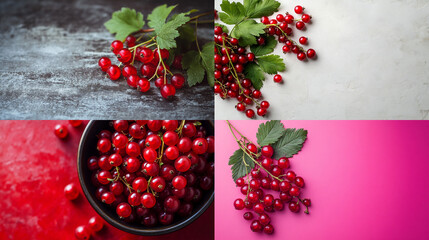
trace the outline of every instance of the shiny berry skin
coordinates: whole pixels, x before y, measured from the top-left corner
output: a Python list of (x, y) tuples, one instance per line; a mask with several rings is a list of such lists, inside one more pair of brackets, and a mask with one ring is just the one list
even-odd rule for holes
[(102, 219), (100, 217), (96, 216), (90, 218), (88, 222), (88, 227), (91, 231), (96, 232), (100, 231), (103, 227), (104, 223)]
[(295, 172), (291, 171), (288, 171), (286, 174), (286, 179), (290, 181), (290, 182), (294, 182), (294, 181), (296, 177), (296, 176)]
[(302, 13), (304, 9), (302, 6), (298, 5), (297, 6), (296, 5), (294, 9), (295, 13), (299, 14), (303, 14)]
[(170, 160), (175, 160), (178, 156), (179, 158), (179, 153), (180, 155), (178, 148), (175, 146), (171, 146), (167, 148), (164, 153), (166, 157)]
[(270, 105), (268, 101), (263, 101), (260, 103), (260, 107), (264, 109), (268, 109)]
[(164, 201), (164, 207), (167, 213), (174, 213), (178, 211), (180, 206), (180, 202), (178, 198), (175, 196), (168, 196)]
[(111, 45), (111, 50), (114, 54), (118, 54), (118, 53), (123, 47), (123, 43), (120, 41), (118, 40), (116, 40), (112, 42)]
[(187, 183), (187, 179), (185, 177), (181, 176), (175, 176), (172, 181), (172, 183), (173, 187), (180, 190), (180, 189), (184, 189), (186, 187)]
[(287, 203), (291, 201), (292, 199), (292, 197), (288, 195), (289, 194), (285, 192), (281, 192), (279, 195), (281, 201), (284, 201), (282, 202)]
[(65, 189), (64, 187), (64, 192), (65, 196), (68, 200), (72, 200), (76, 199), (79, 195), (79, 191), (77, 186), (73, 183), (66, 185)]
[(261, 223), (257, 220), (254, 220), (251, 224), (251, 226), (250, 227), (253, 232), (261, 232), (263, 227)]
[(138, 58), (143, 64), (151, 62), (154, 57), (153, 51), (151, 49), (144, 47), (144, 49), (143, 47), (138, 55)]
[(186, 137), (182, 137), (181, 139), (180, 137), (178, 144), (177, 143), (177, 147), (180, 153), (185, 153), (189, 152), (192, 148), (192, 140), (190, 138)]
[(271, 171), (272, 174), (277, 177), (281, 175), (283, 172), (283, 171), (280, 167), (276, 166), (273, 166), (272, 170)]
[(155, 161), (157, 158), (157, 151), (151, 147), (148, 147), (143, 150), (143, 156), (144, 160), (145, 160), (150, 163), (156, 162)]
[(136, 157), (140, 155), (140, 147), (138, 143), (134, 142), (129, 142), (126, 146), (126, 152), (129, 156), (134, 157)]
[(135, 67), (130, 65), (127, 65), (122, 68), (122, 75), (126, 78), (133, 75), (137, 75), (137, 71)]
[(247, 56), (247, 59), (249, 62), (253, 62), (255, 58), (255, 57), (254, 53), (247, 53), (246, 58)]
[(246, 107), (246, 105), (242, 103), (238, 103), (236, 106), (236, 108), (237, 110), (242, 112), (245, 111)]
[(100, 57), (98, 64), (103, 72), (106, 72), (107, 70), (111, 65), (111, 61), (110, 59), (106, 57), (102, 57), (101, 59)]
[(154, 207), (156, 203), (156, 198), (152, 195), (154, 194), (150, 193), (146, 192), (147, 193), (143, 193), (141, 197), (141, 202), (145, 208), (150, 208)]
[(266, 170), (271, 171), (272, 167), (273, 167), (273, 163), (272, 159), (268, 158), (266, 158), (262, 160), (261, 164)]
[(231, 38), (230, 41), (231, 44), (235, 46), (238, 45), (238, 39), (234, 38)]
[(178, 157), (175, 161), (174, 165), (177, 171), (181, 172), (185, 172), (188, 171), (191, 165), (191, 161), (188, 157), (184, 156)]
[(274, 202), (273, 206), (276, 211), (280, 211), (283, 210), (284, 206), (284, 203), (279, 199), (275, 199)]
[(244, 186), (245, 182), (243, 178), (238, 178), (236, 181), (236, 185), (240, 187)]
[(57, 124), (54, 129), (54, 132), (57, 137), (62, 139), (66, 138), (68, 134), (68, 130), (65, 126), (61, 124)]
[(282, 22), (286, 19), (284, 19), (284, 15), (280, 14), (279, 13), (276, 17), (276, 19), (278, 22)]
[(147, 63), (149, 64), (143, 64), (140, 69), (141, 70), (141, 74), (145, 77), (151, 77), (155, 74), (156, 68), (154, 65)]
[(253, 205), (253, 209), (255, 212), (260, 214), (264, 212), (265, 208), (263, 204), (258, 202), (259, 203), (257, 203)]
[(296, 177), (294, 182), (296, 186), (300, 187), (300, 188), (304, 187), (305, 183), (304, 184), (304, 180), (303, 178), (298, 176), (299, 177)]
[(273, 148), (269, 145), (265, 145), (267, 146), (263, 146), (261, 149), (261, 155), (268, 158), (271, 158), (274, 152)]
[[(148, 147), (152, 148), (156, 150), (157, 149), (161, 146), (161, 139), (158, 135), (152, 134), (146, 138), (145, 143), (146, 147)], [(157, 131), (159, 130), (154, 130)]]
[(183, 135), (190, 138), (194, 137), (197, 131), (195, 125), (192, 123), (185, 123), (184, 127), (183, 125), (182, 133)]
[(109, 183), (110, 182), (109, 179), (112, 179), (112, 176), (110, 172), (108, 171), (102, 170), (104, 171), (99, 172), (97, 176), (98, 181), (102, 184), (105, 185)]
[(121, 195), (124, 191), (124, 184), (122, 182), (118, 181), (116, 182), (112, 182), (109, 188), (112, 193), (116, 196), (117, 196)]
[(243, 214), (244, 219), (249, 220), (253, 219), (253, 217), (254, 217), (252, 212), (247, 212)]
[(251, 152), (256, 154), (257, 152), (257, 148), (254, 144), (250, 143), (247, 145), (247, 149)]
[(274, 179), (272, 180), (270, 185), (272, 190), (277, 191), (281, 190), (280, 189), (280, 184), (278, 180)]
[(169, 99), (175, 96), (176, 90), (176, 88), (171, 84), (166, 84), (162, 86), (160, 91), (161, 91), (162, 98), (163, 96), (165, 99)]
[(164, 143), (168, 146), (173, 146), (177, 144), (179, 140), (179, 137), (177, 133), (173, 131), (166, 131), (163, 136)]
[(215, 149), (215, 143), (214, 136), (208, 136), (206, 139), (208, 145), (207, 152), (208, 153), (214, 153)]
[(305, 28), (305, 23), (301, 21), (298, 21), (296, 24), (296, 28), (299, 30), (301, 30)]
[(266, 16), (262, 16), (260, 22), (261, 20), (261, 23), (265, 24), (269, 24), (269, 18)]
[(128, 196), (128, 203), (132, 206), (137, 206), (141, 204), (141, 197), (139, 193), (134, 193), (136, 192), (132, 193)]
[(297, 203), (293, 201), (291, 201), (288, 206), (290, 210), (291, 211), (297, 213), (295, 212), (299, 212), (300, 208), (300, 207), (299, 203)]
[(300, 192), (299, 188), (294, 186), (292, 186), (289, 191), (289, 195), (291, 196), (295, 196), (295, 197), (299, 196)]
[(256, 190), (260, 188), (261, 184), (260, 180), (256, 179), (252, 179), (249, 184), (251, 189), (254, 190)]
[(140, 78), (137, 83), (137, 86), (140, 92), (147, 92), (150, 88), (150, 82), (145, 78)]
[(270, 218), (266, 213), (262, 213), (262, 215), (261, 213), (258, 219), (263, 226), (265, 226), (269, 224), (270, 222)]
[(317, 52), (313, 49), (308, 49), (307, 52), (307, 57), (311, 59), (315, 57), (316, 53)]
[(290, 167), (290, 163), (288, 158), (284, 157), (283, 157), (279, 159), (278, 160), (278, 166), (283, 169), (286, 169)]
[(241, 198), (237, 199), (234, 201), (234, 205), (235, 209), (240, 210), (244, 209), (245, 205), (243, 199), (239, 199)]
[(311, 206), (311, 200), (309, 199), (304, 199), (302, 202), (304, 206), (309, 207)]
[(266, 189), (270, 189), (271, 188), (270, 186), (270, 182), (271, 182), (269, 178), (267, 177), (265, 177), (261, 179), (261, 184), (262, 188)]
[(289, 52), (291, 50), (289, 46), (284, 45), (282, 48), (282, 51), (285, 53)]
[(120, 218), (125, 218), (131, 215), (132, 211), (131, 206), (127, 203), (121, 203), (117, 206), (116, 211), (116, 212)]
[(265, 45), (265, 38), (261, 37), (260, 36), (257, 40), (258, 45), (263, 46), (261, 45)]
[(302, 16), (302, 20), (305, 24), (306, 23), (310, 22), (311, 18), (311, 16), (307, 14), (303, 14)]
[(113, 166), (120, 166), (122, 164), (123, 160), (121, 156), (122, 155), (120, 155), (116, 153), (111, 155), (110, 155), (109, 159), (109, 163)]
[(279, 188), (281, 192), (288, 192), (290, 190), (291, 186), (291, 184), (287, 181), (283, 181), (279, 184)]
[(93, 156), (88, 159), (88, 164), (87, 164), (89, 169), (92, 171), (97, 170), (99, 168), (98, 163), (98, 158)]
[(248, 118), (252, 118), (256, 115), (255, 114), (254, 110), (250, 109), (247, 109), (245, 113)]
[(270, 235), (271, 233), (272, 235), (274, 231), (274, 227), (270, 224), (266, 225), (263, 229), (263, 232)]
[(303, 52), (299, 52), (297, 56), (298, 60), (302, 61), (306, 59), (306, 54)]
[(275, 74), (273, 78), (274, 82), (279, 83), (282, 81), (282, 76), (278, 74), (276, 74), (276, 76)]
[(259, 99), (261, 96), (261, 92), (259, 90), (255, 90), (252, 92), (252, 96), (257, 99)]
[(185, 80), (184, 76), (180, 74), (177, 73), (173, 75), (170, 80), (172, 85), (177, 89), (181, 89), (184, 86)]
[(75, 230), (75, 235), (77, 239), (82, 240), (86, 240), (90, 238), (90, 232), (88, 228), (84, 225), (80, 225), (82, 226), (78, 226)]
[(265, 206), (269, 206), (268, 207), (273, 205), (274, 203), (274, 199), (273, 195), (269, 194), (268, 194), (263, 198), (263, 202)]
[(308, 38), (304, 37), (300, 37), (299, 40), (300, 44), (304, 44), (303, 45), (307, 44)]
[(120, 68), (116, 65), (112, 65), (107, 69), (106, 73), (110, 76), (108, 77), (112, 80), (116, 80), (119, 79), (120, 75), (121, 77), (121, 72)]
[(173, 215), (169, 213), (165, 212), (161, 212), (163, 213), (160, 213), (158, 218), (160, 223), (164, 225), (168, 225), (172, 223), (173, 219)]
[(159, 176), (157, 176), (153, 178), (152, 179), (150, 182), (150, 186), (152, 189), (153, 190), (157, 192), (161, 192), (165, 189), (166, 185), (166, 184), (165, 180), (161, 177)]
[(158, 164), (156, 163), (151, 163), (148, 162), (144, 163), (142, 172), (148, 175), (149, 176), (155, 176), (159, 173), (159, 169), (160, 169)]
[(112, 204), (115, 200), (115, 195), (111, 192), (106, 192), (101, 195), (101, 201), (106, 204)]
[(117, 55), (118, 60), (123, 63), (129, 62), (131, 60), (132, 56), (131, 52), (130, 51), (130, 50), (124, 48), (120, 50), (119, 51)]
[(133, 157), (128, 157), (124, 163), (125, 167), (128, 172), (133, 173), (139, 170), (141, 164), (139, 160), (137, 158)]
[(202, 138), (198, 138), (194, 140), (192, 144), (192, 151), (196, 153), (197, 154), (202, 154), (206, 153), (206, 152), (208, 148), (208, 144), (206, 139)]

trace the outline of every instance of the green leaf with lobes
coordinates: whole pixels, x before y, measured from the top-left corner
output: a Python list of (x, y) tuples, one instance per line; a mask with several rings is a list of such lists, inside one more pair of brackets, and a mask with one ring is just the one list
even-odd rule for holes
[(277, 40), (273, 37), (275, 36), (268, 36), (270, 37), (266, 38), (266, 41), (264, 45), (258, 45), (258, 44), (250, 46), (250, 48), (251, 52), (255, 54), (255, 56), (262, 56), (273, 52), (277, 44)]
[(241, 46), (244, 46), (256, 44), (256, 37), (257, 37), (261, 34), (265, 33), (264, 28), (265, 30), (265, 25), (261, 23), (258, 23), (254, 20), (249, 20), (251, 19), (240, 22), (242, 23), (237, 24), (233, 31), (231, 32), (231, 36), (238, 39)]
[(253, 62), (249, 62), (251, 63), (247, 63), (243, 71), (246, 77), (247, 78), (251, 80), (252, 84), (255, 89), (260, 90), (263, 85), (263, 81), (265, 78), (264, 72), (258, 64)]
[(286, 67), (281, 57), (277, 55), (264, 55), (266, 56), (257, 57), (256, 60), (260, 66), (263, 71), (269, 74), (275, 74), (278, 72), (284, 71), (286, 68)]
[(244, 0), (243, 4), (246, 12), (246, 17), (251, 18), (260, 18), (263, 16), (269, 16), (273, 15), (273, 13), (277, 12), (280, 5), (279, 1), (273, 0)]
[(278, 141), (283, 135), (285, 131), (284, 126), (279, 120), (271, 120), (273, 121), (268, 121), (259, 125), (258, 131), (256, 135), (257, 139), (257, 142), (261, 147), (266, 145), (270, 145)]
[(188, 52), (183, 56), (182, 61), (182, 67), (187, 70), (187, 81), (189, 86), (192, 86), (203, 81), (205, 73), (204, 69), (201, 63), (201, 58), (200, 54), (196, 51), (193, 50)]
[(221, 20), (222, 21), (227, 24), (236, 24), (243, 20), (245, 17), (245, 10), (244, 6), (240, 3), (232, 2), (227, 1), (229, 0), (223, 0), (221, 4), (220, 5), (223, 12), (218, 13)]
[(273, 158), (277, 159), (283, 157), (285, 157), (290, 158), (301, 150), (306, 139), (308, 134), (307, 130), (301, 129), (289, 128), (285, 130), (283, 135), (278, 141), (271, 145), (273, 147), (274, 151), (274, 156)]
[(103, 24), (110, 33), (116, 33), (115, 39), (122, 41), (129, 35), (133, 33), (141, 30), (145, 23), (143, 20), (143, 14), (137, 12), (133, 9), (127, 8), (123, 8), (119, 11), (115, 11), (112, 15), (112, 18)]
[(231, 167), (232, 172), (232, 176), (235, 182), (237, 179), (242, 177), (249, 173), (254, 168), (255, 164), (251, 158), (240, 148), (241, 149), (236, 150), (232, 156), (230, 157), (228, 165), (232, 166)]
[(207, 80), (210, 86), (214, 86), (214, 74), (213, 74), (215, 69), (214, 66), (214, 42), (212, 41), (207, 43), (206, 43), (203, 47), (201, 51), (202, 64), (204, 68), (206, 71)]

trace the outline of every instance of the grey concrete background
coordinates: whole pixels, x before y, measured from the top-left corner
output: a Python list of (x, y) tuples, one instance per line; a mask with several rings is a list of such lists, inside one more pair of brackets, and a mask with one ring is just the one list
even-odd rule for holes
[[(108, 80), (98, 66), (98, 59), (103, 56), (114, 57), (109, 49), (110, 43), (115, 38), (105, 28), (103, 23), (108, 20), (113, 12), (123, 7), (133, 8), (143, 13), (145, 18), (154, 7), (164, 3), (178, 5), (175, 11), (186, 11), (197, 8), (202, 12), (213, 10), (213, 1), (195, 1), (191, 0), (175, 1), (154, 1), (78, 0), (58, 1), (52, 0), (36, 1), (14, 0), (0, 0), (0, 119), (214, 119), (214, 103), (212, 90), (207, 83), (192, 87), (178, 90), (176, 100), (169, 102), (162, 98), (158, 89), (153, 86), (149, 92), (141, 93), (129, 87), (125, 80), (115, 81)], [(213, 24), (206, 24), (199, 31), (199, 38), (203, 40), (212, 40)]]

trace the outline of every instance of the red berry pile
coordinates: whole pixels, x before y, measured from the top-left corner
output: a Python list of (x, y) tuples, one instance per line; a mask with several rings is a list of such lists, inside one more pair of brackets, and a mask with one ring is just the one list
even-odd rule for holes
[[(301, 31), (305, 30), (307, 24), (311, 24), (312, 17), (304, 12), (304, 8), (298, 5), (294, 9), (295, 13), (302, 15), (297, 20), (292, 14), (286, 13), (285, 15), (281, 14), (277, 14), (275, 18), (271, 19), (265, 15), (260, 19), (261, 23), (266, 24), (266, 33), (271, 36), (277, 36), (277, 41), (283, 45), (282, 50), (285, 54), (291, 52), (297, 55), (298, 60), (303, 61), (307, 59), (314, 59), (316, 55), (316, 51), (312, 49), (305, 50), (303, 46), (308, 44), (308, 38), (302, 35), (299, 39), (299, 44), (290, 38), (293, 36), (293, 27)], [(258, 44), (261, 45), (265, 44), (265, 40), (262, 35), (258, 40)], [(281, 82), (281, 75), (274, 75), (274, 82)]]
[(156, 87), (160, 89), (161, 95), (166, 99), (173, 98), (176, 93), (176, 89), (182, 88), (186, 81), (184, 76), (179, 73), (172, 73), (171, 69), (182, 70), (181, 55), (176, 55), (171, 65), (167, 65), (166, 61), (170, 54), (168, 50), (159, 48), (153, 38), (145, 42), (139, 43), (140, 38), (136, 39), (134, 36), (130, 35), (123, 42), (116, 40), (111, 43), (111, 50), (115, 55), (120, 64), (118, 65), (112, 63), (111, 59), (104, 57), (100, 58), (98, 63), (102, 71), (107, 73), (111, 80), (118, 80), (122, 75), (126, 80), (128, 85), (142, 92), (147, 92), (150, 88), (150, 81), (154, 80)]
[(84, 240), (90, 239), (91, 235), (91, 233), (95, 233), (100, 231), (103, 228), (104, 222), (100, 217), (96, 216), (95, 216), (91, 218), (90, 218), (87, 224), (78, 226), (75, 230), (75, 235), (77, 239)]
[(193, 212), (194, 205), (200, 202), (205, 192), (213, 190), (214, 164), (212, 157), (214, 150), (214, 136), (207, 136), (207, 129), (198, 121), (158, 120), (139, 120), (133, 121), (117, 120), (111, 122), (112, 128), (100, 131), (98, 135), (97, 149), (98, 155), (88, 158), (88, 167), (93, 173), (93, 183), (97, 188), (95, 195), (100, 201), (116, 210), (117, 216), (127, 222), (138, 223), (148, 227), (171, 224), (175, 219), (187, 217)]
[(308, 208), (311, 204), (310, 199), (301, 199), (300, 194), (305, 184), (303, 178), (297, 175), (294, 171), (288, 170), (290, 166), (289, 158), (283, 157), (276, 160), (271, 158), (273, 155), (273, 148), (269, 145), (263, 147), (258, 149), (254, 144), (247, 144), (248, 151), (254, 154), (258, 154), (259, 149), (262, 156), (258, 159), (259, 164), (257, 164), (247, 177), (237, 179), (236, 184), (245, 198), (239, 198), (234, 201), (234, 207), (238, 210), (247, 209), (243, 216), (247, 220), (252, 220), (250, 227), (253, 232), (263, 232), (269, 234), (274, 233), (274, 228), (268, 215), (277, 211), (282, 211), (287, 204), (289, 210), (295, 213), (300, 212), (300, 202), (307, 208), (304, 212), (308, 214)]

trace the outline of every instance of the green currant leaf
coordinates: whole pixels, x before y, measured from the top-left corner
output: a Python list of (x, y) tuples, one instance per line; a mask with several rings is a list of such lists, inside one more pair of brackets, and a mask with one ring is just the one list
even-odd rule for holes
[(198, 83), (201, 83), (204, 79), (205, 71), (201, 63), (201, 58), (200, 54), (196, 51), (189, 51), (183, 56), (182, 61), (182, 67), (187, 70), (187, 80), (188, 84), (190, 87)]
[(244, 71), (245, 76), (251, 80), (252, 84), (255, 89), (260, 90), (263, 85), (263, 81), (265, 78), (264, 72), (263, 71), (259, 65), (257, 63), (251, 62), (252, 63), (247, 63), (245, 67), (243, 73)]
[(238, 39), (241, 46), (246, 46), (256, 44), (256, 37), (257, 37), (261, 34), (265, 33), (264, 28), (265, 30), (265, 25), (261, 23), (258, 23), (254, 20), (249, 20), (251, 19), (240, 22), (242, 23), (237, 24), (232, 32), (231, 31), (231, 36), (236, 38)]
[(265, 123), (260, 124), (256, 135), (258, 144), (261, 146), (269, 145), (274, 143), (278, 141), (280, 137), (282, 137), (285, 131), (284, 126), (279, 120), (273, 120)]
[(261, 46), (257, 44), (250, 47), (251, 52), (255, 54), (255, 56), (262, 56), (273, 52), (277, 44), (277, 40), (273, 37), (275, 36), (269, 36), (266, 40), (266, 44)]
[(155, 29), (155, 31), (159, 31), (166, 21), (167, 18), (171, 12), (176, 6), (176, 5), (168, 7), (167, 6), (166, 4), (162, 5), (161, 5), (153, 9), (151, 14), (148, 15), (148, 21), (149, 19), (148, 26)]
[(179, 36), (180, 35), (178, 29), (180, 27), (184, 24), (188, 22), (190, 19), (190, 17), (186, 16), (189, 13), (180, 13), (173, 19), (172, 19), (163, 25), (161, 27), (159, 31), (155, 31), (157, 35), (156, 40), (160, 48), (168, 49), (173, 48), (177, 46), (176, 43), (175, 38)]
[(127, 8), (123, 8), (119, 11), (116, 11), (112, 14), (112, 18), (103, 24), (110, 33), (116, 33), (115, 39), (122, 41), (129, 35), (142, 29), (145, 23), (143, 20), (143, 14), (137, 12), (133, 9)]
[(224, 25), (217, 23), (215, 23), (215, 26), (220, 26), (222, 28), (223, 32), (228, 33), (229, 33), (229, 29)]
[(258, 63), (263, 71), (269, 74), (275, 74), (278, 72), (283, 71), (287, 68), (286, 67), (281, 57), (277, 55), (264, 55), (266, 56), (257, 57), (256, 59)]
[(227, 24), (236, 24), (243, 20), (245, 17), (245, 10), (244, 6), (240, 3), (232, 2), (227, 1), (229, 0), (223, 0), (221, 4), (220, 5), (223, 12), (218, 13), (221, 20), (222, 21)]
[(285, 130), (283, 135), (278, 141), (271, 145), (273, 147), (274, 151), (274, 156), (273, 158), (277, 159), (281, 157), (287, 157), (289, 158), (298, 153), (302, 148), (305, 141), (307, 137), (307, 130), (301, 129), (289, 128)]
[(246, 176), (250, 171), (254, 168), (255, 164), (251, 158), (241, 149), (239, 149), (234, 152), (234, 154), (230, 157), (228, 165), (231, 165), (232, 175), (234, 182), (239, 178)]
[(263, 16), (269, 16), (273, 15), (273, 13), (277, 12), (280, 5), (279, 1), (273, 0), (244, 0), (243, 4), (246, 12), (246, 17), (251, 18), (260, 18)]
[(214, 42), (212, 41), (207, 43), (203, 46), (201, 53), (202, 63), (202, 64), (204, 68), (206, 71), (207, 80), (210, 86), (214, 86)]

